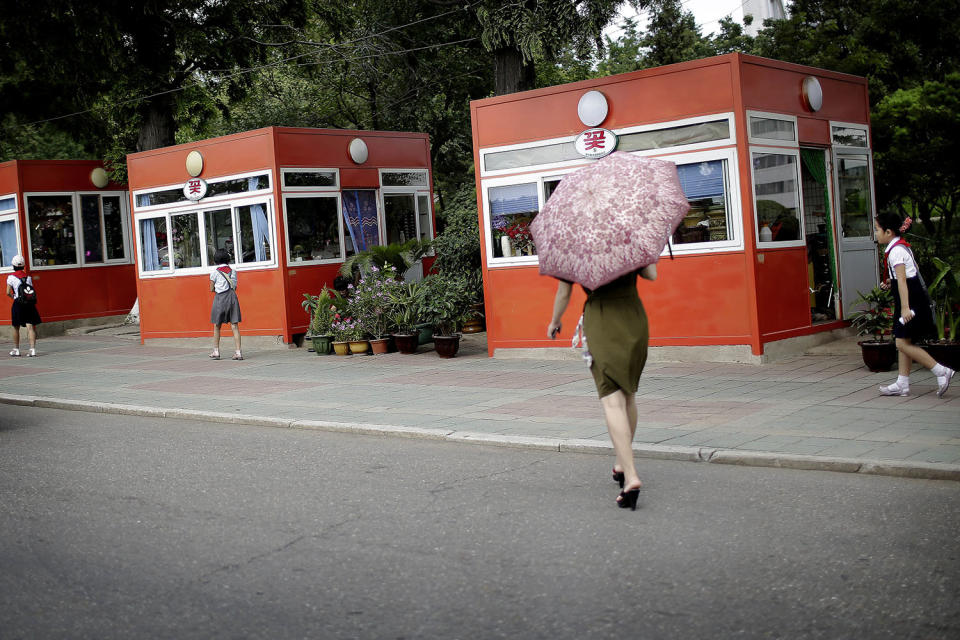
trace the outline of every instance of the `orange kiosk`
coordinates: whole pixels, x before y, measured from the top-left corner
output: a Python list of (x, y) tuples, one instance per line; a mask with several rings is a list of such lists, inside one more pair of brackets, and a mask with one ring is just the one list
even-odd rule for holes
[[(12, 272), (11, 261), (16, 254), (23, 255), (37, 288), (37, 305), (45, 326), (40, 329), (49, 334), (53, 326), (64, 327), (73, 324), (88, 324), (95, 318), (125, 317), (134, 305), (136, 298), (135, 271), (127, 211), (128, 201), (125, 185), (111, 182), (101, 162), (78, 160), (13, 160), (0, 164), (0, 275), (5, 283), (7, 275)], [(0, 305), (0, 323), (10, 324), (10, 305)]]
[[(557, 281), (538, 275), (536, 251), (523, 231), (565, 174), (615, 150), (673, 160), (692, 208), (669, 242), (675, 259), (661, 258), (658, 282), (638, 285), (651, 323), (651, 345), (674, 347), (726, 346), (726, 358), (750, 361), (798, 337), (809, 343), (822, 333), (843, 327), (858, 292), (877, 284), (877, 253), (872, 230), (874, 206), (867, 83), (864, 78), (739, 54), (727, 55), (471, 102), (489, 354), (498, 350), (561, 346), (545, 337)], [(582, 291), (577, 286), (561, 334), (569, 336), (582, 308)]]
[(216, 249), (227, 249), (239, 274), (238, 293), (243, 314), (241, 333), (246, 336), (272, 336), (288, 344), (308, 329), (309, 319), (301, 305), (305, 293), (316, 294), (325, 286), (332, 286), (342, 262), (359, 249), (434, 235), (429, 139), (427, 134), (272, 127), (128, 155), (132, 218), (136, 247), (141, 339), (201, 337), (211, 335), (209, 278)]

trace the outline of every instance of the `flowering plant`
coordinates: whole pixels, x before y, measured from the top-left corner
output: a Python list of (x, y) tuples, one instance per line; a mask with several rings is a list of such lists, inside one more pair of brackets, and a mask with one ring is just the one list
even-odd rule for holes
[(533, 241), (532, 236), (529, 230), (529, 222), (518, 222), (510, 225), (505, 229), (505, 233), (510, 237), (513, 246), (522, 253), (526, 253), (527, 250), (533, 248)]
[(358, 318), (363, 328), (377, 339), (381, 339), (388, 334), (390, 328), (390, 322), (397, 293), (402, 287), (402, 283), (397, 279), (397, 271), (395, 267), (388, 264), (381, 268), (373, 264), (367, 273), (363, 274), (353, 291), (349, 304), (349, 308), (354, 317)]
[(335, 313), (334, 318), (330, 326), (334, 341), (339, 342), (355, 341), (362, 340), (365, 334), (360, 321), (351, 317), (342, 317), (339, 313)]

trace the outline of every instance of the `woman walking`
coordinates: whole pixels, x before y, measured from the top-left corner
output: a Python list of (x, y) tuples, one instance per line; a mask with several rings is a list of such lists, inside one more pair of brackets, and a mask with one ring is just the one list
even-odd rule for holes
[[(637, 291), (636, 282), (637, 275), (652, 281), (657, 278), (656, 265), (651, 265), (621, 277), (592, 291), (584, 287), (587, 297), (583, 311), (583, 332), (587, 340), (588, 360), (600, 399), (608, 430), (616, 455), (616, 462), (613, 468), (613, 479), (619, 483), (622, 490), (617, 498), (618, 507), (635, 510), (642, 484), (634, 464), (632, 445), (638, 419), (635, 395), (646, 360), (649, 337), (647, 317)], [(569, 303), (573, 283), (560, 280), (555, 298), (552, 318), (546, 330), (552, 340), (561, 329), (561, 317)]]
[(215, 252), (214, 260), (219, 266), (210, 274), (210, 291), (215, 293), (211, 311), (211, 321), (214, 325), (214, 339), (213, 350), (209, 355), (210, 359), (220, 360), (219, 345), (220, 341), (222, 324), (229, 323), (233, 334), (235, 350), (232, 360), (243, 360), (241, 348), (241, 339), (238, 325), (241, 320), (241, 310), (236, 292), (237, 282), (237, 273), (229, 265), (230, 255), (225, 249), (219, 249)]
[(913, 341), (932, 335), (934, 328), (934, 321), (928, 300), (929, 296), (921, 279), (912, 251), (900, 235), (908, 229), (912, 221), (908, 218), (904, 222), (897, 213), (888, 212), (879, 214), (874, 221), (876, 240), (882, 245), (886, 245), (885, 258), (889, 280), (880, 285), (887, 290), (895, 283), (893, 332), (898, 353), (898, 377), (895, 383), (879, 387), (880, 394), (888, 396), (907, 396), (909, 392), (909, 380), (912, 364), (916, 362), (929, 369), (937, 378), (938, 385), (937, 396), (942, 397), (949, 387), (954, 370), (937, 363), (926, 351), (915, 345)]
[(35, 293), (32, 301), (21, 299), (20, 293), (22, 284), (27, 285), (32, 292), (33, 283), (32, 278), (26, 274), (24, 257), (20, 255), (12, 257), (11, 265), (15, 271), (7, 277), (6, 295), (13, 299), (11, 311), (11, 320), (14, 346), (9, 355), (13, 357), (20, 357), (20, 328), (26, 326), (28, 333), (29, 347), (28, 357), (36, 357), (36, 326), (42, 322), (35, 303)]

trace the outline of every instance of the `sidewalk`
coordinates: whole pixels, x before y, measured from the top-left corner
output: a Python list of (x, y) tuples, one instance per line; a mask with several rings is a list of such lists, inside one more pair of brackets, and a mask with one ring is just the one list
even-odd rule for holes
[[(401, 435), (563, 451), (612, 452), (591, 378), (580, 360), (489, 359), (486, 354), (485, 334), (465, 335), (457, 358), (440, 360), (428, 344), (415, 355), (317, 356), (306, 349), (246, 348), (244, 362), (230, 361), (232, 342), (228, 335), (222, 343), (225, 360), (210, 361), (205, 348), (141, 345), (132, 327), (122, 336), (106, 332), (41, 339), (38, 358), (0, 359), (0, 403), (17, 404), (288, 427)], [(936, 397), (936, 381), (927, 370), (914, 370), (909, 397), (879, 397), (876, 386), (892, 381), (896, 373), (873, 374), (866, 370), (857, 352), (840, 343), (838, 347), (763, 365), (716, 363), (652, 363), (647, 366), (638, 389), (639, 420), (636, 438), (637, 456), (721, 463), (773, 466), (960, 480), (960, 379), (941, 400)]]

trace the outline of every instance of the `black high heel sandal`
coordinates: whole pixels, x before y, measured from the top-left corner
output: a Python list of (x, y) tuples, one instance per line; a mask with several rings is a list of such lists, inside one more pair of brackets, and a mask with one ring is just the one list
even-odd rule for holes
[(625, 479), (625, 475), (623, 471), (618, 471), (614, 468), (612, 472), (612, 477), (613, 481), (618, 483), (621, 489), (624, 487)]
[(629, 508), (635, 511), (640, 491), (640, 487), (629, 491), (621, 491), (616, 502), (620, 508)]

